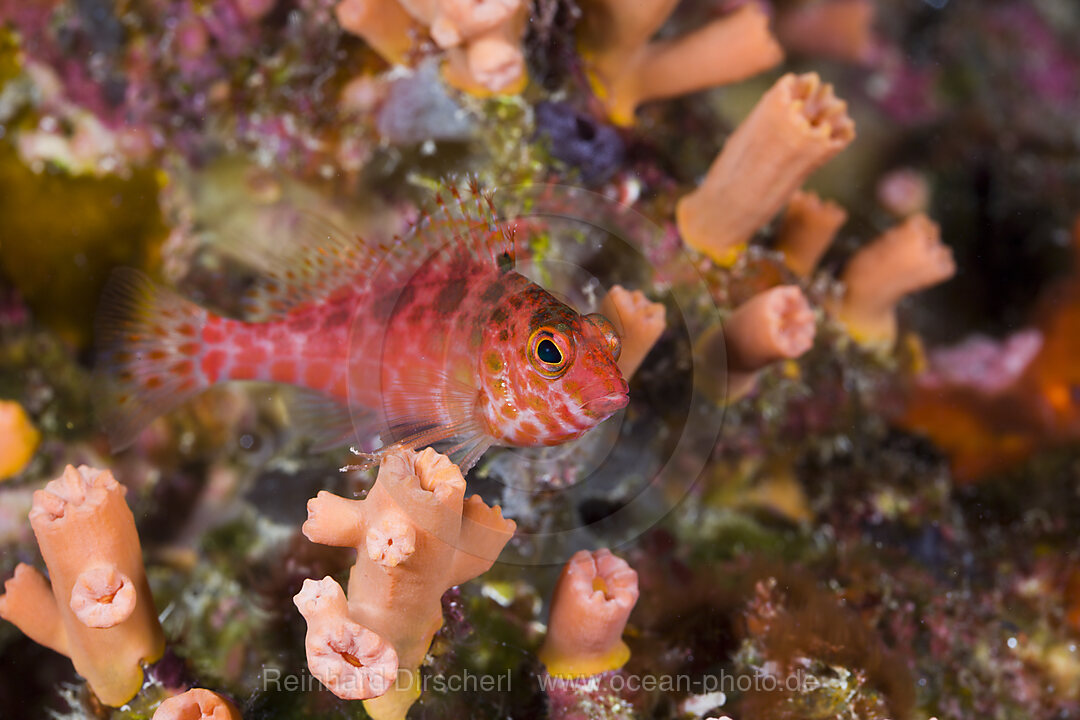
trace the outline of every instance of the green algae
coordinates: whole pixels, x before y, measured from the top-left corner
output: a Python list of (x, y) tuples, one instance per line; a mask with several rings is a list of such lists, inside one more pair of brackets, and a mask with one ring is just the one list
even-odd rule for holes
[(130, 176), (76, 177), (48, 168), (37, 174), (21, 162), (10, 143), (0, 142), (0, 215), (3, 219), (3, 231), (0, 237), (0, 272), (16, 287), (37, 318), (65, 341), (82, 348), (90, 343), (97, 302), (111, 268), (125, 266), (151, 269), (159, 263), (159, 250), (166, 233), (157, 201), (159, 183), (157, 171), (152, 168), (133, 169)]

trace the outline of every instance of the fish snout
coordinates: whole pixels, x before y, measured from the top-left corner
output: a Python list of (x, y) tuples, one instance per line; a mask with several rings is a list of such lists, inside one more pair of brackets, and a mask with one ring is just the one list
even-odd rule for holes
[(620, 387), (611, 389), (608, 393), (588, 400), (583, 404), (583, 408), (587, 414), (593, 417), (604, 419), (626, 406), (629, 401), (629, 387), (624, 379), (619, 378)]

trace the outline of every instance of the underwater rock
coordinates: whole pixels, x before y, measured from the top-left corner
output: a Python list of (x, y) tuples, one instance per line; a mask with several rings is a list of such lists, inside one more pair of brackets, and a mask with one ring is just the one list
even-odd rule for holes
[(475, 131), (475, 124), (467, 112), (448, 95), (438, 73), (437, 64), (429, 62), (423, 64), (415, 71), (402, 76), (392, 82), (377, 117), (376, 124), (379, 134), (389, 142), (396, 144), (416, 144), (428, 141), (441, 141), (462, 142), (471, 138)]

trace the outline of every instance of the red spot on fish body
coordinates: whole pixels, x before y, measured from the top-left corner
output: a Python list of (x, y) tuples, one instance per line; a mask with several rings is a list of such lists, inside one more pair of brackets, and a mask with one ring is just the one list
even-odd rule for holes
[(211, 383), (215, 382), (221, 377), (227, 358), (226, 352), (218, 347), (210, 350), (203, 356), (201, 365), (203, 373)]

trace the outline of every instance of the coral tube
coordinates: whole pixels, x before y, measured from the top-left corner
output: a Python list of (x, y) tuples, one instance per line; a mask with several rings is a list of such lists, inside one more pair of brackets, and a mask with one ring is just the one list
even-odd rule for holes
[(40, 439), (40, 434), (30, 421), (25, 411), (19, 403), (12, 401), (0, 400), (0, 481), (7, 479), (21, 472), (32, 458)]
[(29, 518), (50, 575), (51, 586), (38, 571), (20, 563), (13, 578), (5, 583), (6, 594), (0, 597), (0, 616), (10, 621), (36, 641), (70, 657), (76, 669), (103, 703), (116, 707), (128, 702), (139, 691), (144, 677), (140, 662), (153, 662), (164, 652), (164, 637), (156, 615), (146, 577), (133, 516), (124, 499), (125, 490), (107, 470), (68, 466), (62, 476), (35, 492)]
[(504, 20), (470, 37), (468, 41), (447, 50), (447, 61), (444, 67), (444, 79), (453, 86), (477, 96), (520, 93), (525, 87), (527, 80), (524, 54), (521, 47), (527, 18), (527, 7), (520, 3)]
[(522, 0), (443, 0), (438, 0), (426, 11), (430, 18), (430, 35), (440, 47), (447, 48), (459, 45), (467, 39), (478, 36), (509, 22), (511, 18), (522, 13), (527, 8)]
[(401, 64), (414, 44), (414, 36), (419, 29), (419, 25), (409, 13), (395, 0), (343, 0), (335, 7), (335, 13), (339, 23), (343, 29), (362, 38), (381, 56), (392, 64)]
[(176, 696), (171, 697), (162, 702), (154, 714), (152, 720), (242, 720), (241, 714), (234, 704), (225, 698), (211, 691), (200, 688), (195, 688)]
[(632, 125), (636, 108), (644, 102), (674, 97), (742, 80), (777, 65), (783, 58), (783, 52), (769, 31), (767, 15), (755, 4), (749, 4), (684, 36), (671, 40), (648, 42), (677, 4), (672, 0), (650, 0), (628, 3), (617, 0), (594, 0), (587, 9), (583, 49), (595, 90), (611, 120), (620, 125)]
[(618, 365), (625, 379), (632, 377), (663, 332), (666, 326), (666, 312), (663, 304), (650, 302), (640, 290), (631, 292), (616, 284), (601, 303), (600, 312), (614, 323), (620, 332), (621, 348)]
[[(727, 367), (727, 401), (732, 402), (743, 397), (753, 389), (759, 372), (777, 361), (798, 358), (812, 347), (816, 331), (814, 314), (801, 290), (796, 286), (779, 286), (757, 294), (736, 309), (722, 327), (708, 333), (700, 340), (704, 361), (708, 367)], [(724, 395), (713, 388), (711, 394), (718, 399)]]
[(340, 586), (329, 576), (320, 581), (306, 580), (302, 590), (294, 597), (294, 602), (308, 624), (305, 645), (307, 661), (312, 674), (337, 696), (344, 699), (365, 700), (383, 695), (394, 683), (398, 667), (397, 653), (381, 636), (349, 619), (346, 596)]
[[(441, 598), (446, 590), (475, 577), (489, 569), (516, 528), (514, 522), (503, 518), (499, 506), (489, 507), (476, 495), (465, 500), (465, 482), (458, 467), (430, 447), (418, 453), (408, 450), (393, 451), (384, 456), (375, 485), (363, 501), (347, 500), (323, 491), (308, 503), (309, 516), (302, 530), (312, 542), (357, 549), (357, 561), (350, 574), (348, 589), (348, 618), (389, 643), (396, 652), (399, 665), (413, 682), (409, 685), (398, 684), (380, 698), (364, 701), (368, 713), (378, 720), (403, 717), (420, 692), (417, 672), (434, 636), (443, 623)], [(309, 616), (309, 638), (312, 620)]]
[(812, 0), (780, 14), (776, 26), (777, 34), (785, 48), (801, 54), (830, 58), (851, 63), (864, 64), (873, 60), (877, 43), (873, 32), (874, 4), (871, 0)]
[(784, 212), (778, 236), (777, 249), (783, 253), (785, 264), (797, 275), (803, 278), (810, 276), (833, 241), (839, 229), (847, 220), (846, 210), (834, 203), (824, 201), (812, 192), (796, 191)]
[(846, 289), (841, 299), (828, 304), (827, 308), (858, 343), (873, 346), (889, 346), (895, 341), (897, 332), (896, 306), (904, 296), (931, 287), (952, 277), (956, 269), (951, 250), (941, 242), (939, 227), (924, 214), (918, 214), (887, 231), (855, 254), (840, 277)]
[(556, 586), (552, 601), (547, 637), (538, 654), (550, 675), (561, 677), (591, 676), (620, 668), (629, 659), (630, 651), (621, 637), (629, 616), (639, 596), (637, 573), (623, 560), (605, 548), (594, 552), (578, 551), (564, 567)]
[(389, 62), (399, 64), (404, 62), (425, 28), (436, 45), (447, 52), (443, 76), (455, 87), (480, 96), (520, 92), (528, 82), (522, 46), (529, 6), (521, 0), (393, 0), (343, 0), (336, 8), (337, 19), (344, 29), (361, 37)]
[(722, 265), (730, 265), (757, 229), (769, 221), (813, 172), (850, 144), (855, 136), (854, 124), (847, 114), (845, 103), (834, 96), (832, 86), (822, 82), (815, 73), (800, 75), (787, 74), (777, 81), (728, 139), (700, 186), (679, 201), (676, 212), (678, 227), (685, 242)]

